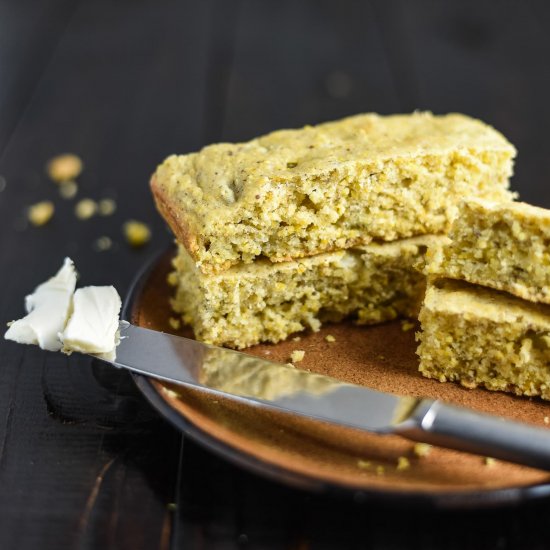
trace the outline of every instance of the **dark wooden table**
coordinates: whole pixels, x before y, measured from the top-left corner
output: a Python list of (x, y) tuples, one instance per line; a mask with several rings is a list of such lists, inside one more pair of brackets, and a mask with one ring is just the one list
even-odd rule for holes
[[(246, 139), (275, 128), (297, 126), (363, 111), (387, 113), (426, 109), (437, 112), (460, 111), (479, 117), (499, 128), (520, 149), (514, 185), (526, 201), (550, 207), (550, 61), (550, 7), (543, 2), (464, 0), (460, 1), (196, 0), (71, 1), (67, 0), (1, 0), (0, 5), (0, 322), (21, 316), (23, 296), (56, 270), (66, 254), (74, 259), (82, 275), (81, 284), (114, 284), (123, 296), (137, 270), (150, 255), (167, 244), (171, 238), (153, 207), (147, 177), (167, 154), (192, 151), (211, 141)], [(10, 549), (313, 548), (485, 548), (549, 548), (550, 502), (544, 499), (495, 509), (439, 510), (309, 494), (261, 479), (208, 453), (180, 434), (153, 411), (125, 373), (103, 369), (86, 358), (70, 358), (2, 341), (0, 351), (0, 549)], [(73, 214), (73, 202), (62, 200), (44, 174), (44, 163), (63, 151), (77, 152), (85, 162), (79, 196), (115, 197), (119, 206), (115, 216), (79, 222)], [(121, 224), (130, 217), (148, 222), (154, 239), (141, 250), (131, 250), (122, 239)], [(56, 215), (46, 227), (25, 227), (25, 206), (46, 198), (56, 203)], [(93, 241), (104, 234), (112, 238), (116, 247), (102, 253), (93, 249)]]

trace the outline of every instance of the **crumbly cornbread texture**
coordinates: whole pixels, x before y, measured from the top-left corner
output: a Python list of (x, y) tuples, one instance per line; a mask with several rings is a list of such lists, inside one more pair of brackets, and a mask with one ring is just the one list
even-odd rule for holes
[(422, 331), (416, 335), (421, 340), (417, 351), (420, 358), (420, 373), (443, 382), (456, 381), (469, 388), (483, 386), (487, 389), (505, 391), (527, 396), (538, 396), (550, 400), (550, 306), (528, 302), (502, 292), (463, 282), (445, 279), (429, 281), (424, 304), (420, 313)]
[(278, 342), (293, 333), (309, 328), (317, 331), (323, 321), (337, 321), (354, 313), (359, 323), (377, 323), (401, 316), (416, 316), (423, 296), (426, 277), (413, 267), (425, 253), (427, 244), (438, 237), (423, 236), (384, 244), (372, 244), (362, 247), (318, 255), (293, 261), (273, 264), (267, 260), (237, 266), (218, 274), (204, 275), (182, 245), (174, 262), (176, 270), (169, 279), (177, 287), (172, 307), (182, 315), (184, 322), (192, 326), (198, 339), (213, 344), (242, 348), (264, 341)]
[(464, 202), (460, 207), (458, 215), (452, 225), (448, 241), (440, 241), (440, 246), (430, 247), (426, 257), (426, 270), (429, 275), (459, 279), (508, 292), (524, 299), (536, 302), (550, 303), (550, 211), (519, 202), (497, 203), (477, 199)]
[(151, 184), (157, 206), (178, 238), (204, 273), (219, 272), (241, 262), (249, 263), (263, 255), (275, 263), (368, 243), (374, 239), (388, 241), (423, 234), (446, 233), (460, 199), (473, 195), (497, 201), (509, 199), (508, 185), (515, 149), (501, 134), (480, 121), (458, 114), (435, 116), (430, 113), (416, 113), (409, 115), (382, 116), (367, 114), (296, 130), (281, 130), (245, 143), (209, 145), (197, 153), (168, 157), (152, 177)]

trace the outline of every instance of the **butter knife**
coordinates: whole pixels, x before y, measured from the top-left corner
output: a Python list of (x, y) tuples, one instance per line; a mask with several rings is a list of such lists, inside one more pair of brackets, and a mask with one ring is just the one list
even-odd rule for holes
[(116, 358), (107, 361), (114, 365), (150, 377), (238, 400), (254, 407), (267, 408), (380, 434), (396, 434), (409, 439), (543, 469), (550, 470), (550, 429), (540, 428), (454, 406), (435, 400), (394, 395), (351, 384), (232, 350), (216, 347), (185, 338), (147, 329), (121, 321), (121, 341), (116, 351)]

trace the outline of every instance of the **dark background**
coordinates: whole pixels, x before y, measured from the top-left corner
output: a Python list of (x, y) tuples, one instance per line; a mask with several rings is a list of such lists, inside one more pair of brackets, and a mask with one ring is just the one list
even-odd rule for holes
[[(2, 0), (0, 10), (0, 323), (21, 316), (24, 295), (57, 269), (65, 255), (71, 255), (82, 274), (81, 284), (114, 284), (123, 296), (140, 265), (171, 240), (152, 204), (147, 177), (167, 154), (190, 152), (211, 141), (247, 139), (276, 128), (298, 126), (366, 111), (388, 113), (427, 109), (440, 113), (457, 110), (483, 119), (504, 133), (520, 150), (513, 185), (525, 201), (549, 207), (550, 93), (550, 6), (546, 2), (409, 0), (370, 1), (212, 0), (203, 1), (131, 0)], [(224, 462), (183, 437), (150, 408), (126, 374), (103, 369), (86, 359), (52, 354), (2, 341), (0, 348), (0, 549), (123, 548), (427, 548), (549, 548), (549, 501), (542, 500), (482, 510), (440, 510), (308, 494), (263, 480)], [(67, 150), (79, 154), (85, 163), (79, 197), (115, 197), (119, 205), (115, 217), (79, 221), (43, 172), (47, 159)], [(120, 225), (130, 217), (148, 222), (154, 239), (142, 250), (131, 250), (123, 241)], [(56, 215), (45, 228), (25, 227), (25, 207), (44, 198), (56, 202)], [(110, 251), (94, 251), (94, 239), (108, 234), (117, 245)]]

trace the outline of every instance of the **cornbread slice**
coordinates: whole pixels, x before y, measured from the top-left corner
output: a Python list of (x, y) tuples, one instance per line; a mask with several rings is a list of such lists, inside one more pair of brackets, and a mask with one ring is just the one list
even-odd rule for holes
[(442, 381), (456, 381), (468, 388), (483, 386), (490, 390), (499, 390), (527, 396), (538, 396), (550, 400), (550, 306), (528, 302), (505, 293), (459, 281), (444, 279), (429, 281), (424, 303), (419, 317), (423, 331), (417, 334), (420, 342), (417, 352), (420, 358), (420, 371), (424, 376)]
[(472, 199), (463, 203), (451, 228), (448, 241), (440, 241), (440, 246), (435, 246), (428, 251), (426, 259), (426, 270), (429, 275), (459, 279), (508, 292), (524, 299), (536, 302), (550, 303), (550, 211), (520, 202), (496, 203), (478, 199)]
[(248, 263), (262, 256), (280, 262), (368, 243), (374, 239), (389, 241), (422, 234), (436, 234), (446, 232), (460, 199), (472, 195), (498, 201), (510, 199), (511, 195), (507, 190), (515, 149), (499, 132), (481, 122), (459, 114), (436, 116), (429, 113), (385, 116), (366, 114), (302, 129), (278, 131), (245, 143), (209, 145), (197, 153), (168, 157), (152, 176), (151, 185), (157, 206), (177, 237), (204, 273), (219, 272), (241, 262)]
[(242, 348), (264, 341), (278, 342), (293, 333), (309, 328), (317, 331), (323, 321), (336, 321), (354, 313), (359, 323), (378, 323), (401, 315), (416, 316), (423, 296), (426, 277), (412, 267), (422, 258), (428, 244), (438, 237), (423, 236), (385, 244), (372, 244), (357, 248), (323, 254), (288, 262), (274, 264), (265, 259), (249, 264), (241, 264), (219, 274), (204, 275), (181, 244), (174, 263), (176, 270), (169, 278), (176, 287), (176, 293), (172, 303), (174, 310), (182, 315), (184, 322), (192, 326), (198, 339), (213, 344)]

